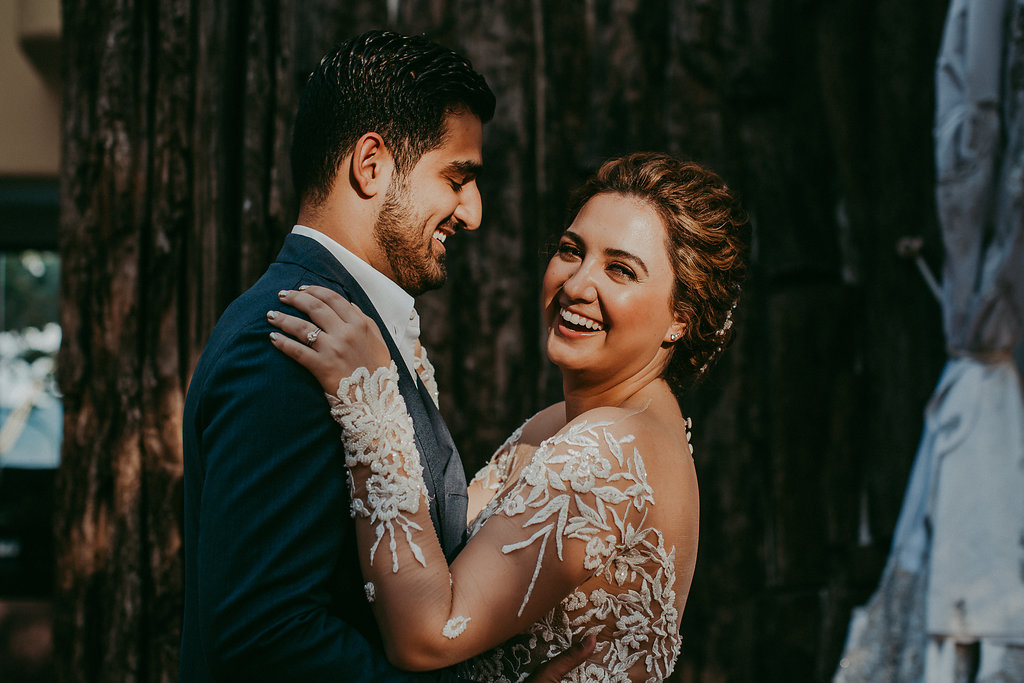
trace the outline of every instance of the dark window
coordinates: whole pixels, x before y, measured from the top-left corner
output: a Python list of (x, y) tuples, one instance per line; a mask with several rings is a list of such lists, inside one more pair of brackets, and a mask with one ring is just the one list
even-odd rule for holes
[(58, 320), (59, 260), (56, 250), (57, 220), (57, 188), (55, 182), (0, 181), (0, 597), (46, 595), (51, 591), (53, 559), (52, 538), (53, 482), (60, 455), (62, 408), (54, 374), (61, 333)]

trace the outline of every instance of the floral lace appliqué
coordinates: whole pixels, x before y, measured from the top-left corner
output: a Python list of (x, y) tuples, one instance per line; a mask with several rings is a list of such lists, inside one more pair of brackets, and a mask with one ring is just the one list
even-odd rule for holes
[[(502, 553), (537, 553), (536, 565), (519, 612), (529, 603), (547, 548), (553, 548), (559, 560), (566, 561), (565, 544), (570, 538), (583, 543), (579, 559), (591, 577), (523, 632), (460, 666), (469, 678), (495, 683), (523, 681), (536, 667), (592, 633), (598, 637), (596, 650), (587, 662), (570, 672), (564, 680), (580, 682), (662, 681), (670, 675), (680, 646), (676, 600), (675, 548), (667, 546), (660, 530), (647, 522), (655, 497), (633, 435), (617, 433), (612, 422), (578, 423), (540, 445), (518, 477), (511, 474), (521, 430), (517, 430), (492, 459), (482, 484), (498, 493), (474, 521), (470, 532), (475, 534), (497, 513), (518, 520), (526, 532), (524, 540), (501, 547)], [(393, 362), (389, 368), (361, 369), (340, 383), (337, 397), (331, 397), (332, 415), (342, 426), (352, 500), (351, 514), (368, 518), (377, 535), (370, 551), (371, 563), (382, 540), (387, 536), (393, 571), (398, 571), (398, 544), (405, 542), (416, 559), (425, 566), (424, 554), (413, 540), (413, 532), (422, 530), (411, 518), (428, 500), (411, 421), (398, 388), (398, 370)], [(457, 617), (444, 624), (443, 635), (453, 639), (465, 631), (470, 618)], [(357, 490), (350, 472), (366, 475), (364, 485)]]
[[(591, 578), (522, 634), (462, 665), (466, 676), (495, 683), (523, 681), (535, 667), (592, 633), (598, 636), (597, 648), (589, 661), (570, 672), (566, 681), (662, 681), (671, 673), (680, 645), (675, 589), (675, 550), (667, 548), (660, 530), (646, 526), (647, 514), (655, 499), (633, 435), (616, 436), (612, 422), (579, 423), (542, 444), (511, 490), (490, 501), (470, 531), (477, 532), (493, 514), (523, 515), (523, 529), (534, 530), (527, 539), (501, 548), (505, 554), (536, 549), (537, 565), (520, 609), (525, 608), (537, 579), (546, 547), (552, 543), (562, 560), (564, 539), (585, 541), (584, 568), (594, 571)], [(516, 444), (510, 438), (491, 462), (500, 464), (502, 451), (511, 452)]]
[(457, 616), (448, 620), (443, 628), (442, 633), (444, 636), (450, 639), (455, 639), (464, 632), (471, 618), (463, 616)]
[(496, 492), (502, 487), (508, 478), (511, 465), (514, 459), (518, 443), (522, 436), (523, 426), (519, 426), (497, 450), (491, 460), (475, 474), (469, 485), (479, 484), (486, 490)]
[[(617, 439), (607, 428), (612, 422), (589, 423), (582, 422), (570, 427), (568, 431), (544, 442), (535, 457), (523, 472), (520, 484), (502, 499), (501, 508), (519, 511), (538, 510), (522, 526), (537, 529), (528, 539), (501, 548), (507, 554), (539, 543), (538, 559), (532, 580), (519, 610), (520, 615), (529, 599), (539, 573), (546, 544), (553, 538), (559, 560), (563, 560), (563, 537), (586, 541), (585, 569), (597, 570), (604, 565), (620, 540), (633, 540), (636, 531), (614, 507), (625, 502), (642, 514), (648, 502), (653, 504), (653, 491), (647, 482), (643, 461), (637, 449), (628, 455), (622, 448), (635, 440), (632, 434)], [(608, 455), (616, 460), (614, 469)]]
[(414, 351), (414, 368), (424, 385), (434, 404), (439, 407), (439, 393), (436, 381), (434, 368), (427, 355), (425, 348), (417, 341)]
[[(393, 572), (398, 572), (397, 543), (402, 535), (420, 565), (426, 566), (422, 550), (412, 539), (413, 532), (423, 528), (410, 518), (426, 501), (427, 491), (423, 477), (423, 470), (415, 444), (412, 422), (398, 388), (398, 368), (393, 361), (389, 367), (378, 367), (372, 374), (365, 368), (360, 368), (340, 382), (337, 397), (329, 397), (332, 417), (342, 426), (342, 437), (349, 477), (352, 516), (369, 517), (376, 536), (370, 551), (371, 565), (382, 540), (387, 536)], [(357, 491), (350, 470), (367, 466), (371, 471), (362, 491)]]

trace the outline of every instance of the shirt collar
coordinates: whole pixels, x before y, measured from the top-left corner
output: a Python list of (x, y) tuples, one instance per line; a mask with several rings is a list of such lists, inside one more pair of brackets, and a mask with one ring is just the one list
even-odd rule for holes
[(292, 233), (311, 238), (326, 248), (342, 265), (357, 282), (371, 301), (405, 357), (407, 331), (412, 321), (418, 322), (414, 298), (392, 280), (325, 234), (308, 226), (294, 225)]

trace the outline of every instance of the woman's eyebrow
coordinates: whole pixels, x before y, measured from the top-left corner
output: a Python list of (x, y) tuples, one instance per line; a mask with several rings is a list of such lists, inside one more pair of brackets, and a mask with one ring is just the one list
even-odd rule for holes
[[(603, 253), (609, 257), (625, 260), (635, 263), (643, 272), (646, 277), (650, 274), (644, 262), (640, 257), (630, 252), (621, 249), (613, 248), (606, 248)], [(585, 244), (585, 241), (576, 233), (570, 230), (565, 230), (563, 234), (578, 243)]]
[(611, 248), (608, 248), (603, 251), (608, 256), (633, 262), (642, 270), (645, 276), (649, 275), (648, 269), (643, 261), (639, 256), (635, 255), (630, 252), (623, 250)]

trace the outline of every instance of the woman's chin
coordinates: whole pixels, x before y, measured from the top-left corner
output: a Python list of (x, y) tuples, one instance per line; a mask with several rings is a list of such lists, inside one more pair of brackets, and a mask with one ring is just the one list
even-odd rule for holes
[(550, 362), (554, 364), (561, 372), (577, 372), (586, 370), (593, 364), (589, 354), (583, 353), (581, 349), (565, 344), (562, 340), (550, 334), (546, 348), (546, 354)]

